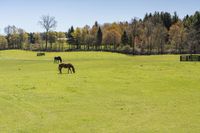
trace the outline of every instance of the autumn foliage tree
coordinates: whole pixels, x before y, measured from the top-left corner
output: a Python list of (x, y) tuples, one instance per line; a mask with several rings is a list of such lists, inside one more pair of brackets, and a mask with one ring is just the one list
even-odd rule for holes
[[(91, 27), (87, 25), (82, 28), (80, 27), (70, 27), (67, 32), (60, 32), (52, 31), (52, 29), (56, 27), (57, 22), (56, 22), (54, 17), (48, 16), (50, 15), (43, 16), (39, 22), (44, 29), (45, 29), (45, 33), (26, 33), (23, 29), (12, 26), (7, 26), (4, 30), (6, 35), (1, 35), (1, 49), (4, 48), (30, 49), (33, 50), (47, 50), (47, 46), (50, 50), (64, 51), (69, 50), (102, 50), (119, 52), (133, 54), (155, 54), (174, 53), (178, 54), (187, 53), (200, 53), (200, 12), (198, 11), (191, 15), (187, 15), (181, 20), (176, 12), (172, 14), (166, 12), (162, 12), (146, 13), (144, 18), (135, 18), (130, 21), (107, 23), (100, 24), (96, 21)], [(50, 43), (50, 47), (46, 44), (49, 42)]]
[(175, 48), (175, 53), (182, 53), (182, 52), (184, 49), (184, 44), (186, 41), (186, 31), (184, 27), (183, 22), (182, 24), (179, 20), (178, 22), (171, 26), (169, 32), (169, 34), (170, 44), (174, 46)]

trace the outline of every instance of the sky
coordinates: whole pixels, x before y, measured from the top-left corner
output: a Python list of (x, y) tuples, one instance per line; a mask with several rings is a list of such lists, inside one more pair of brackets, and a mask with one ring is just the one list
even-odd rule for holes
[(182, 18), (187, 14), (191, 15), (196, 11), (200, 11), (200, 0), (0, 0), (0, 34), (4, 34), (4, 28), (8, 25), (15, 25), (15, 26), (23, 29), (28, 32), (42, 32), (43, 30), (41, 26), (37, 23), (42, 15), (47, 15), (54, 16), (57, 22), (58, 22), (57, 26), (56, 31), (68, 31), (69, 27), (73, 26), (76, 27), (82, 27), (86, 24), (92, 26), (96, 20), (101, 24), (105, 23), (109, 23), (123, 21), (129, 21), (135, 17), (139, 18), (143, 18), (146, 13), (158, 11), (166, 11), (172, 13), (177, 12), (180, 18)]

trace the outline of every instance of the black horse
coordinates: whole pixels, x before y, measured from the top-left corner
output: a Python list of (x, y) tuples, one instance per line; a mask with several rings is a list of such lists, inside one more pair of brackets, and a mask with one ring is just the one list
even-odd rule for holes
[(73, 65), (69, 63), (69, 64), (68, 64), (63, 63), (59, 64), (58, 68), (61, 75), (62, 72), (62, 68), (68, 68), (68, 75), (70, 70), (71, 74), (72, 72), (75, 73), (75, 69)]
[(58, 62), (62, 63), (62, 59), (59, 55), (58, 57), (54, 57), (54, 63), (60, 63)]

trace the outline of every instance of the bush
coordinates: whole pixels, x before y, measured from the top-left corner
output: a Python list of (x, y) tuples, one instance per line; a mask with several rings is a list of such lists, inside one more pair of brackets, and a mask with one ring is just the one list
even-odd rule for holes
[(122, 47), (121, 51), (124, 53), (132, 53), (133, 49), (128, 45), (126, 45)]

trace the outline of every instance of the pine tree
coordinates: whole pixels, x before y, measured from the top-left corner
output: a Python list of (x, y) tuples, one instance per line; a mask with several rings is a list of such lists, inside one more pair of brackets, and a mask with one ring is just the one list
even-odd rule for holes
[(100, 27), (99, 28), (97, 34), (97, 39), (96, 46), (97, 44), (96, 48), (97, 50), (97, 47), (100, 47), (102, 43), (103, 35), (103, 34)]
[(97, 21), (96, 21), (95, 20), (95, 25), (93, 26), (98, 27), (99, 25)]
[(34, 44), (35, 42), (34, 33), (29, 33), (29, 43)]
[(68, 31), (67, 36), (68, 40), (67, 41), (70, 45), (74, 45), (75, 41), (74, 36), (73, 37), (74, 29), (72, 25), (71, 27)]
[(121, 41), (123, 45), (127, 45), (129, 41), (128, 36), (126, 31), (125, 30), (121, 38)]
[(179, 18), (176, 11), (175, 13), (174, 11), (174, 16), (172, 18), (172, 24), (174, 24), (178, 22)]
[(161, 16), (161, 18), (165, 27), (169, 30), (172, 24), (172, 21), (171, 14), (167, 12), (163, 13), (162, 11)]

